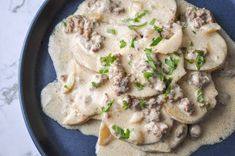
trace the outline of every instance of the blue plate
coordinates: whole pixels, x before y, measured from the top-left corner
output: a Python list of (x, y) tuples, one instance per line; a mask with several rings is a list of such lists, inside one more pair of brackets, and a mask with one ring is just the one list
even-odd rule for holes
[[(83, 1), (80, 0), (50, 0), (45, 2), (35, 18), (27, 37), (23, 51), (21, 61), (20, 74), (19, 79), (20, 83), (20, 94), (23, 113), (28, 130), (35, 144), (42, 155), (57, 156), (95, 156), (95, 145), (98, 138), (91, 136), (84, 136), (78, 131), (65, 129), (44, 114), (41, 109), (40, 102), (40, 94), (42, 89), (49, 83), (56, 79), (55, 71), (50, 57), (48, 53), (48, 39), (56, 24), (66, 17), (74, 12), (79, 4)], [(188, 1), (198, 6), (207, 8), (212, 11), (218, 22), (230, 35), (235, 40), (235, 0), (190, 0)], [(235, 156), (235, 135), (232, 135), (221, 143), (210, 146), (204, 146), (194, 153), (193, 156)]]

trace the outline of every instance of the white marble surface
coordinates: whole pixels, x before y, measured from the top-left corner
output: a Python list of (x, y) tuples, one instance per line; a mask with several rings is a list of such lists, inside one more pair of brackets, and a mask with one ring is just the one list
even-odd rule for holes
[(38, 156), (40, 155), (37, 150), (32, 141), (26, 128), (21, 112), (17, 89), (18, 85), (18, 67), (19, 59), (23, 43), (27, 32), (34, 16), (44, 0), (0, 0), (0, 20), (1, 18), (0, 27), (0, 72), (1, 70), (0, 79), (0, 156)]

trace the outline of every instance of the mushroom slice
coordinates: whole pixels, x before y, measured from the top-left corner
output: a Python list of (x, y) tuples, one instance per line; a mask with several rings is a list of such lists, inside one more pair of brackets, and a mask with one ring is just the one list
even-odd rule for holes
[[(76, 83), (75, 83), (72, 91), (68, 94), (63, 94), (57, 91), (58, 87), (62, 88), (63, 84), (59, 82), (53, 83), (49, 85), (42, 92), (41, 99), (42, 97), (42, 106), (44, 111), (50, 116), (64, 126), (68, 127), (78, 125), (84, 123), (92, 118), (96, 115), (100, 113), (99, 107), (103, 104), (106, 97), (105, 92), (112, 93), (111, 85), (108, 82), (97, 88), (91, 90), (92, 78), (98, 73), (96, 73), (85, 68), (78, 64), (76, 64), (75, 76)], [(57, 115), (62, 114), (64, 115)], [(73, 60), (70, 61), (73, 62)]]
[[(110, 111), (107, 116), (103, 118), (103, 120), (107, 125), (109, 128), (111, 133), (115, 138), (132, 144), (141, 145), (151, 144), (154, 143), (159, 142), (164, 135), (158, 136), (152, 133), (147, 133), (145, 128), (147, 124), (144, 120), (141, 121), (137, 123), (133, 123), (129, 121), (135, 114), (136, 113), (134, 110), (130, 110), (130, 109), (125, 110), (122, 108), (118, 108), (120, 109), (115, 108), (115, 110)], [(158, 124), (162, 124), (166, 125), (168, 129), (166, 130), (170, 130), (173, 125), (173, 120), (167, 116), (163, 114), (161, 114), (161, 120)], [(128, 137), (126, 139), (124, 133), (128, 133)]]
[(182, 27), (179, 25), (175, 23), (173, 25), (172, 31), (173, 35), (168, 39), (163, 39), (153, 50), (155, 53), (168, 54), (176, 52), (181, 46), (183, 37)]
[[(172, 102), (168, 102), (164, 104), (164, 108), (168, 115), (169, 115), (174, 119), (182, 123), (189, 124), (193, 124), (198, 122), (211, 110), (215, 107), (216, 103), (216, 97), (218, 94), (217, 89), (216, 91), (212, 78), (211, 80), (202, 90), (202, 94), (198, 95), (198, 88), (194, 86), (189, 84), (188, 80), (190, 73), (185, 76), (185, 77), (179, 84), (181, 87), (183, 91), (184, 96), (189, 99), (189, 101), (193, 104), (194, 110), (190, 115), (185, 112), (179, 107), (180, 105), (180, 101)], [(200, 98), (202, 99), (197, 99)]]
[[(213, 32), (209, 33), (205, 31), (199, 31), (195, 32), (188, 27), (187, 27), (184, 32), (185, 41), (191, 41), (190, 43), (186, 43), (187, 45), (191, 44), (190, 48), (194, 50), (203, 50), (205, 54), (204, 59), (205, 57), (205, 62), (199, 70), (204, 71), (213, 71), (221, 67), (225, 61), (226, 60), (227, 52), (227, 46), (225, 41), (221, 35), (217, 32)], [(186, 66), (187, 69), (192, 70), (198, 70), (197, 66), (196, 65), (196, 59), (195, 57), (193, 63), (187, 61)], [(210, 29), (205, 26), (201, 28)], [(211, 30), (206, 30), (209, 31)]]
[(102, 122), (100, 126), (98, 141), (98, 144), (102, 146), (104, 146), (111, 142), (113, 138), (113, 136), (111, 134), (109, 129), (107, 125), (103, 122)]
[(147, 152), (166, 152), (166, 153), (170, 152), (180, 144), (183, 142), (187, 135), (188, 131), (188, 126), (185, 124), (180, 123), (176, 121), (174, 121), (174, 124), (170, 132), (169, 131), (169, 135), (165, 136), (160, 142), (152, 144), (146, 145), (131, 145), (135, 148), (142, 151)]

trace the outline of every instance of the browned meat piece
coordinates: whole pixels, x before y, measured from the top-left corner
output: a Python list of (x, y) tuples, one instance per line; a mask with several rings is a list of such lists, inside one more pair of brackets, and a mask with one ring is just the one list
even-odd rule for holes
[(115, 62), (110, 66), (109, 74), (109, 78), (111, 82), (114, 87), (116, 94), (119, 95), (125, 93), (130, 89), (129, 86), (129, 77), (126, 73), (124, 68), (121, 63), (121, 55), (117, 55), (116, 58), (117, 58)]
[(189, 98), (184, 98), (180, 100), (179, 107), (180, 109), (189, 115), (191, 115), (193, 113), (194, 109), (193, 104), (187, 99)]
[(110, 0), (110, 7), (109, 8), (110, 12), (115, 14), (118, 15), (125, 12), (125, 8), (121, 6), (121, 2), (116, 0)]
[(193, 85), (200, 88), (204, 86), (210, 82), (210, 79), (207, 73), (203, 72), (194, 72), (192, 73), (191, 74), (189, 80), (189, 84)]
[(90, 50), (94, 52), (98, 52), (103, 46), (103, 43), (105, 39), (106, 38), (98, 33), (99, 32), (94, 31), (94, 22), (93, 22), (89, 20), (84, 16), (79, 15), (75, 15), (67, 18), (67, 20), (65, 30), (66, 33), (79, 33), (81, 37), (81, 39), (80, 39), (83, 46), (88, 50)]
[(198, 29), (202, 26), (207, 24), (215, 22), (214, 21), (212, 15), (210, 11), (204, 8), (201, 9), (193, 7), (188, 7), (186, 11), (186, 18), (187, 18), (189, 23), (194, 27), (192, 28)]

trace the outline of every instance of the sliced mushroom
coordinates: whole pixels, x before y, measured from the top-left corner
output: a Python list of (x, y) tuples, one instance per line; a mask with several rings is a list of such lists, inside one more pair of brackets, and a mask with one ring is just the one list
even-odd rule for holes
[(111, 134), (109, 129), (105, 123), (103, 121), (100, 126), (98, 141), (98, 144), (102, 146), (104, 146), (111, 142), (113, 140), (113, 136)]
[[(207, 28), (206, 27), (205, 25), (202, 29), (208, 29), (209, 30), (198, 31), (194, 32), (190, 27), (187, 27), (184, 32), (185, 41), (191, 41), (192, 44), (190, 48), (197, 50), (200, 50), (205, 49), (206, 51), (205, 50), (206, 55), (204, 56), (205, 58), (205, 62), (200, 69), (200, 70), (205, 71), (213, 71), (217, 69), (222, 66), (225, 61), (227, 54), (227, 46), (225, 41), (221, 35), (217, 32), (214, 32), (208, 33), (208, 31), (212, 31), (207, 24)], [(195, 60), (194, 63), (188, 62), (186, 64), (186, 68), (190, 70), (198, 70), (196, 65), (195, 64)], [(187, 43), (188, 45), (190, 44), (188, 43)]]
[(156, 47), (153, 51), (156, 53), (166, 54), (170, 54), (175, 52), (181, 47), (183, 36), (182, 27), (179, 25), (175, 23), (174, 22), (172, 30), (173, 32), (173, 36), (172, 36), (168, 39), (163, 39)]
[(183, 90), (184, 96), (188, 98), (190, 102), (192, 102), (194, 106), (194, 110), (192, 114), (190, 115), (189, 115), (181, 110), (179, 107), (180, 103), (180, 101), (179, 101), (172, 103), (166, 103), (164, 104), (164, 108), (168, 114), (169, 115), (174, 119), (182, 123), (189, 124), (193, 124), (198, 122), (211, 110), (215, 107), (216, 103), (216, 97), (218, 94), (217, 90), (215, 88), (213, 81), (211, 80), (209, 84), (203, 88), (204, 99), (205, 103), (203, 104), (199, 102), (198, 102), (196, 93), (198, 89), (198, 88), (194, 86), (189, 84), (187, 81), (188, 77), (190, 74), (191, 73), (187, 74), (185, 78), (180, 82), (180, 86), (181, 86)]

